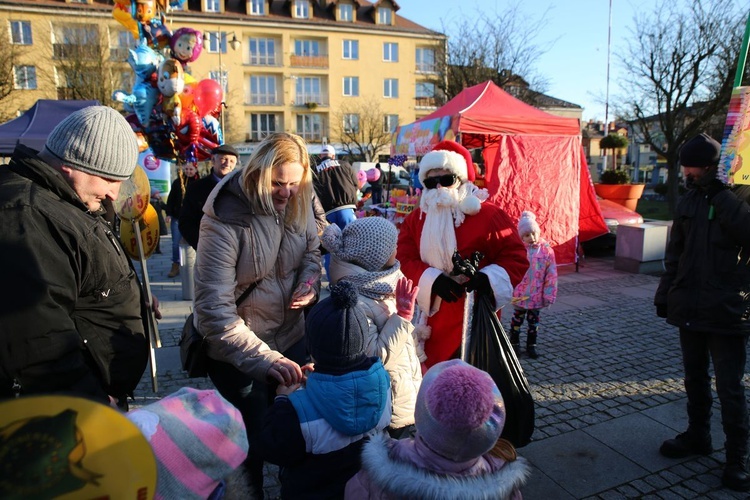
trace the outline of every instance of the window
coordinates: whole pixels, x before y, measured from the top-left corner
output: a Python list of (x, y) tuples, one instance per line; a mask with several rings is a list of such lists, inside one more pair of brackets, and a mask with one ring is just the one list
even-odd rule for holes
[(11, 33), (11, 40), (13, 44), (28, 45), (32, 45), (32, 35), (31, 26), (29, 21), (10, 21)]
[(227, 53), (227, 32), (207, 32), (208, 37), (208, 41), (204, 42), (204, 46), (209, 53), (219, 53), (220, 50), (222, 54)]
[(356, 60), (358, 59), (358, 40), (343, 40), (343, 59)]
[(250, 14), (260, 16), (265, 14), (265, 0), (250, 0)]
[(390, 133), (394, 133), (398, 125), (399, 118), (397, 114), (392, 115), (384, 115), (383, 132)]
[(114, 61), (125, 61), (128, 56), (130, 48), (134, 48), (135, 44), (135, 40), (131, 33), (123, 30), (120, 30), (115, 32), (111, 32), (110, 59)]
[(33, 90), (37, 88), (36, 75), (36, 70), (35, 66), (14, 66), (14, 71), (15, 89)]
[(392, 25), (392, 9), (385, 7), (379, 7), (377, 12), (378, 18), (378, 24), (388, 25)]
[(384, 92), (383, 96), (386, 98), (398, 98), (398, 79), (384, 79)]
[(359, 114), (344, 114), (343, 119), (343, 124), (344, 132), (348, 134), (355, 134), (359, 133)]
[(278, 118), (277, 115), (268, 113), (258, 113), (256, 114), (251, 114), (250, 121), (250, 140), (257, 142), (260, 141), (268, 135), (276, 132), (278, 128), (277, 123)]
[(383, 60), (386, 62), (398, 62), (398, 44), (396, 43), (385, 42), (383, 45)]
[(214, 71), (209, 71), (209, 76), (208, 74), (209, 79), (213, 80), (217, 82), (222, 86), (225, 97), (228, 92), (228, 72), (226, 71), (212, 70)]
[(416, 97), (418, 98), (427, 97), (431, 98), (435, 96), (435, 83), (419, 82), (421, 83), (417, 83), (416, 90)]
[(295, 55), (300, 56), (320, 56), (320, 45), (318, 41), (314, 40), (295, 40)]
[(314, 77), (299, 77), (296, 81), (296, 104), (301, 105), (312, 102), (320, 104), (322, 103), (321, 92), (321, 82), (320, 78)]
[(255, 65), (260, 65), (275, 66), (276, 62), (275, 39), (255, 38), (251, 38), (249, 42), (250, 52), (250, 64)]
[(250, 77), (250, 104), (267, 105), (272, 105), (277, 104), (277, 98), (276, 77), (267, 75), (259, 76), (254, 75)]
[(344, 77), (343, 82), (343, 95), (350, 97), (355, 97), (359, 96), (359, 81), (358, 77)]
[(298, 114), (296, 118), (296, 122), (297, 128), (296, 133), (304, 139), (307, 140), (322, 140), (322, 117), (318, 114)]
[(352, 22), (353, 20), (353, 4), (341, 4), (338, 6), (339, 16), (339, 21)]
[(310, 5), (308, 0), (294, 0), (294, 17), (301, 19), (308, 19), (310, 16)]
[(220, 12), (220, 0), (205, 0), (205, 11), (208, 12)]
[(57, 25), (53, 26), (53, 51), (55, 59), (63, 59), (71, 57), (77, 57), (81, 59), (94, 59), (101, 56), (99, 34), (97, 26), (84, 24), (71, 24), (69, 25)]
[(435, 53), (434, 49), (424, 48), (416, 48), (416, 66), (417, 72), (426, 73), (433, 73), (436, 71), (435, 64)]

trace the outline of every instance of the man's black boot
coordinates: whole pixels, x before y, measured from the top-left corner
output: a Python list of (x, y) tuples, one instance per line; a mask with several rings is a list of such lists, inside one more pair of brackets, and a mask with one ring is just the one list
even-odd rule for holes
[(726, 487), (732, 490), (742, 492), (750, 491), (750, 475), (747, 470), (747, 463), (745, 457), (737, 458), (731, 458), (728, 453), (727, 459), (722, 478), (722, 484)]
[(693, 434), (688, 431), (680, 434), (675, 438), (664, 441), (659, 450), (662, 455), (669, 458), (683, 458), (692, 455), (710, 455), (713, 451), (710, 434), (700, 435)]

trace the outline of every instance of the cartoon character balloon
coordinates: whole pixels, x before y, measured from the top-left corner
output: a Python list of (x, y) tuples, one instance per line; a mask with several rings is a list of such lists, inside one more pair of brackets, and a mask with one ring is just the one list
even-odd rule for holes
[(158, 54), (143, 41), (135, 50), (130, 50), (128, 61), (136, 76), (132, 94), (128, 94), (121, 90), (114, 91), (112, 98), (117, 101), (125, 104), (124, 109), (129, 112), (134, 112), (143, 127), (148, 127), (150, 123), (151, 113), (157, 102), (159, 91), (151, 85), (151, 76), (159, 66), (162, 60), (162, 56)]
[(371, 182), (370, 183), (378, 181), (380, 179), (381, 173), (379, 169), (375, 168), (370, 169), (366, 171), (366, 176), (367, 182)]
[(181, 62), (183, 67), (189, 62), (196, 60), (202, 51), (203, 43), (201, 32), (190, 28), (180, 28), (173, 33), (169, 43), (172, 50), (172, 56)]
[(183, 91), (185, 87), (182, 65), (176, 59), (166, 59), (161, 65), (158, 72), (157, 85), (162, 95), (162, 111), (177, 127), (181, 122), (181, 117), (182, 105), (180, 95)]

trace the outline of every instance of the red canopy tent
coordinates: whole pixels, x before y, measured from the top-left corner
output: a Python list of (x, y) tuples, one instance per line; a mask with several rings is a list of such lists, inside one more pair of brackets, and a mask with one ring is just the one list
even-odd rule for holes
[(431, 114), (411, 124), (399, 127), (394, 135), (392, 154), (425, 155), (435, 143), (445, 139), (457, 140), (469, 149), (481, 147), (485, 166), (485, 179), (490, 198), (516, 220), (525, 209), (536, 213), (544, 238), (554, 247), (558, 264), (570, 264), (576, 261), (578, 243), (606, 233), (607, 229), (595, 195), (582, 147), (580, 124), (576, 119), (555, 116), (522, 102), (489, 81), (465, 89), (446, 104)]

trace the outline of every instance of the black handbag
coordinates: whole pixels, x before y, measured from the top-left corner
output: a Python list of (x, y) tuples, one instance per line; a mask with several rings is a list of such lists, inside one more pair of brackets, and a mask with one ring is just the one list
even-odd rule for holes
[[(197, 329), (194, 325), (194, 313), (191, 313), (187, 318), (183, 327), (179, 344), (182, 369), (187, 372), (189, 378), (198, 378), (207, 376), (207, 371), (208, 359), (206, 347), (205, 338)], [(246, 289), (235, 302), (236, 306), (240, 305), (258, 285), (256, 281)]]

